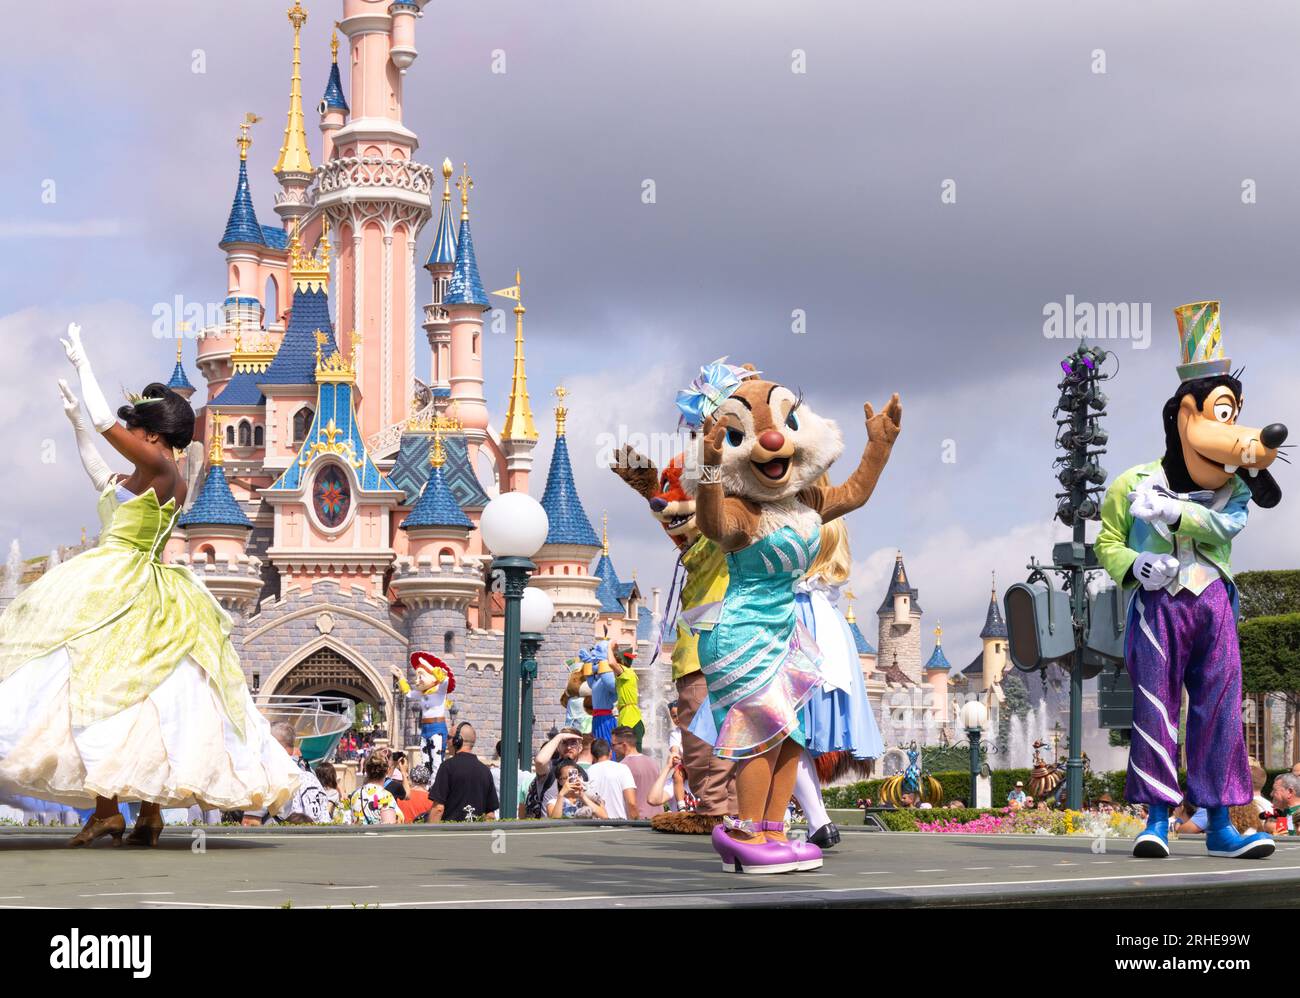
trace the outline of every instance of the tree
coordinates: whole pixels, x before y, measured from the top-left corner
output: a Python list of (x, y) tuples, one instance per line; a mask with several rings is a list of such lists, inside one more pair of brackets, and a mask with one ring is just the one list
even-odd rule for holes
[(1239, 590), (1241, 615), (1243, 619), (1300, 613), (1300, 570), (1244, 571), (1236, 575), (1234, 580)]
[(1243, 620), (1239, 627), (1239, 632), (1244, 692), (1261, 693), (1286, 704), (1287, 730), (1291, 732), (1291, 748), (1292, 762), (1300, 761), (1300, 740), (1295, 737), (1297, 721), (1300, 717), (1300, 612), (1271, 616), (1261, 616)]

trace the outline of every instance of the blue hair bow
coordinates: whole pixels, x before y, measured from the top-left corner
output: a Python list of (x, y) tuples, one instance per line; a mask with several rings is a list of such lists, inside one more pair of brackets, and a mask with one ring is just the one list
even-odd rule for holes
[(707, 417), (713, 414), (722, 403), (734, 393), (743, 380), (757, 376), (758, 372), (726, 363), (726, 356), (702, 367), (699, 374), (686, 389), (677, 392), (676, 404), (681, 413), (680, 424), (699, 429)]

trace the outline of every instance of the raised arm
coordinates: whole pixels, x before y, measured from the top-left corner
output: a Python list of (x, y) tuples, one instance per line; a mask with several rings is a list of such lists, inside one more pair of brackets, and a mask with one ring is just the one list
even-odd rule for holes
[(747, 547), (752, 541), (757, 530), (760, 514), (757, 507), (738, 497), (726, 496), (721, 479), (722, 448), (726, 426), (711, 421), (706, 427), (702, 443), (700, 477), (696, 500), (696, 524), (704, 535), (715, 542), (725, 552), (733, 552)]
[(858, 466), (846, 481), (838, 486), (813, 486), (803, 490), (799, 495), (800, 502), (819, 511), (823, 522), (831, 521), (861, 507), (868, 501), (891, 454), (893, 445), (900, 431), (902, 409), (898, 394), (894, 393), (883, 411), (877, 415), (870, 403), (864, 403), (864, 413), (868, 442)]
[(114, 481), (116, 476), (110, 470), (100, 455), (95, 445), (95, 436), (88, 427), (80, 409), (80, 403), (65, 381), (60, 379), (58, 383), (63, 403), (64, 412), (73, 428), (80, 458), (84, 468), (97, 492), (101, 492)]
[(80, 339), (80, 325), (70, 322), (67, 331), (68, 339), (61, 341), (68, 359), (77, 372), (85, 405), (94, 429), (105, 437), (117, 452), (137, 466), (156, 472), (162, 471), (167, 463), (162, 451), (133, 435), (117, 421), (104, 396), (91, 367)]
[(642, 455), (629, 445), (625, 445), (616, 454), (610, 466), (612, 471), (647, 501), (654, 497), (659, 487), (659, 471), (652, 460)]

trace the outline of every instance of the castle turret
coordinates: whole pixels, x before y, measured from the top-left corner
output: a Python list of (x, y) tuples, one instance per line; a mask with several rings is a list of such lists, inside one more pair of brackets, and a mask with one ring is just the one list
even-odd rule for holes
[(451, 327), (445, 304), (445, 299), (456, 259), (456, 232), (451, 201), (451, 181), (453, 166), (450, 159), (444, 159), (441, 167), (444, 184), (438, 221), (433, 244), (425, 265), (432, 279), (432, 301), (424, 307), (425, 319), (423, 324), (431, 349), (431, 376), (429, 384), (436, 396), (448, 396), (450, 392), (451, 342)]
[(997, 597), (996, 582), (994, 577), (985, 623), (980, 635), (983, 646), (983, 664), (982, 673), (983, 689), (987, 690), (1000, 682), (1008, 667), (1008, 631), (1002, 616)]
[(469, 219), (469, 193), (474, 184), (464, 163), (456, 185), (460, 191), (462, 208), (456, 246), (456, 255), (444, 300), (450, 332), (450, 364), (449, 371), (450, 399), (463, 426), (473, 462), (478, 448), (486, 440), (489, 418), (484, 392), (482, 336), (484, 312), (490, 305), (479, 276)]
[(600, 604), (599, 616), (609, 627), (609, 635), (612, 639), (628, 643), (636, 643), (637, 602), (639, 594), (635, 579), (626, 583), (620, 580), (609, 552), (608, 528), (608, 515), (602, 514), (601, 552), (591, 574), (600, 581), (595, 593)]
[(188, 401), (194, 394), (196, 390), (187, 377), (182, 360), (183, 339), (178, 337), (177, 341), (175, 365), (167, 386)]
[(209, 590), (227, 610), (250, 612), (263, 585), (260, 570), (260, 561), (247, 555), (245, 549), (253, 525), (231, 491), (225, 472), (220, 414), (209, 406), (211, 424), (208, 469), (198, 496), (176, 523), (185, 533), (186, 553), (175, 561), (190, 564)]
[[(287, 15), (294, 32), (292, 73), (289, 105), (283, 141), (274, 171), (283, 191), (276, 198), (275, 210), (286, 227), (307, 215), (310, 210), (306, 197), (307, 190), (315, 176), (306, 138), (302, 98), (301, 62), (301, 29), (308, 17), (299, 0), (295, 0)], [(273, 309), (272, 303), (267, 303), (269, 312)]]
[(933, 716), (938, 723), (946, 724), (949, 718), (948, 690), (949, 676), (952, 668), (943, 651), (941, 642), (942, 636), (942, 625), (935, 627), (935, 646), (924, 668), (924, 679), (933, 692)]
[(357, 370), (358, 421), (368, 445), (379, 459), (393, 457), (400, 443), (400, 425), (407, 418), (415, 370), (416, 240), (432, 212), (433, 169), (414, 160), (419, 139), (403, 122), (403, 71), (415, 57), (414, 28), (420, 4), (344, 0), (344, 17), (337, 27), (348, 40), (349, 112), (346, 122), (333, 132), (333, 150), (316, 178), (316, 209), (328, 217), (338, 236), (337, 290), (341, 349), (349, 351), (352, 329), (364, 338), (368, 349)]
[(224, 306), (224, 324), (229, 328), (237, 319), (249, 326), (255, 327), (261, 324), (261, 308), (259, 280), (262, 254), (267, 245), (263, 229), (257, 219), (247, 173), (247, 154), (252, 142), (249, 127), (261, 119), (249, 113), (241, 124), (237, 144), (240, 155), (236, 187), (227, 223), (218, 247), (226, 253), (227, 275), (227, 291)]
[(898, 667), (915, 683), (922, 682), (922, 664), (920, 654), (920, 623), (922, 611), (918, 601), (918, 590), (910, 585), (902, 555), (899, 550), (885, 596), (877, 612), (879, 620), (879, 661), (892, 661), (896, 654)]
[(332, 64), (325, 91), (318, 108), (320, 116), (320, 130), (322, 134), (322, 160), (327, 161), (333, 158), (335, 146), (335, 134), (344, 124), (350, 109), (344, 95), (338, 63), (339, 42), (337, 29), (332, 33), (331, 44)]

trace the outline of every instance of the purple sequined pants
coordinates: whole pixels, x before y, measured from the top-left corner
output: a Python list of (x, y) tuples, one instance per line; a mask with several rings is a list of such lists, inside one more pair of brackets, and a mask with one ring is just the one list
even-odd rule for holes
[(1189, 706), (1186, 731), (1187, 796), (1198, 807), (1246, 804), (1253, 796), (1241, 717), (1242, 681), (1237, 632), (1232, 604), (1225, 584), (1217, 579), (1199, 597), (1186, 589), (1171, 597), (1166, 591), (1137, 591), (1130, 606), (1126, 644), (1126, 662), (1134, 689), (1133, 727), (1125, 796), (1130, 802), (1179, 804), (1183, 796), (1179, 789), (1177, 737), (1183, 687), (1187, 689)]

